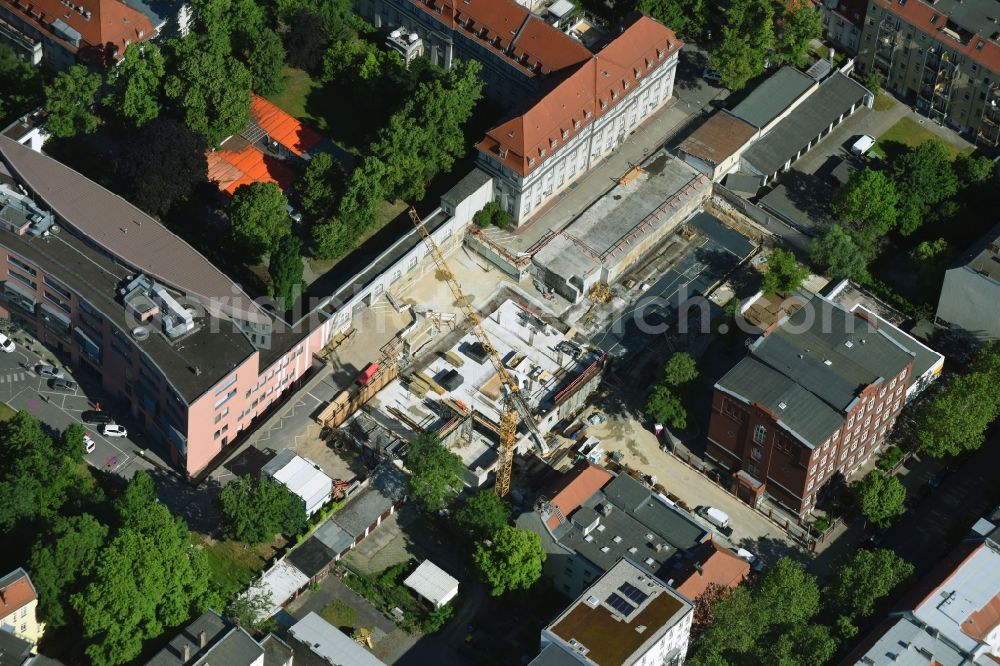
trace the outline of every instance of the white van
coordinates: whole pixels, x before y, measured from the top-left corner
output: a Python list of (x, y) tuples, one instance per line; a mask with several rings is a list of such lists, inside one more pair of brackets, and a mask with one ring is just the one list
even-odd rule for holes
[(851, 146), (851, 154), (857, 156), (862, 156), (868, 152), (875, 143), (875, 139), (869, 135), (863, 135)]
[(727, 529), (730, 525), (730, 520), (728, 515), (723, 511), (714, 507), (706, 507), (702, 509), (701, 514), (707, 521), (721, 529)]

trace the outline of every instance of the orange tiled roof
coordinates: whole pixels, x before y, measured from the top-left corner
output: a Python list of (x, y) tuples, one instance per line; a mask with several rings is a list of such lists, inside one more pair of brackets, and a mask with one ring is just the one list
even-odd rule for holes
[(253, 94), (250, 110), (253, 120), (273, 139), (295, 154), (299, 156), (313, 148), (321, 139), (321, 135), (310, 127), (304, 125), (288, 113), (261, 97)]
[[(552, 498), (551, 503), (566, 517), (582, 505), (582, 503), (607, 484), (613, 477), (608, 471), (598, 466), (588, 464), (576, 468), (558, 493)], [(554, 515), (548, 518), (546, 525), (551, 529), (555, 529), (559, 523), (558, 517)]]
[(4, 586), (0, 588), (0, 617), (6, 617), (15, 612), (37, 598), (35, 590), (26, 572), (21, 568), (3, 577)]
[[(276, 182), (283, 191), (294, 182), (295, 176), (292, 170), (278, 159), (267, 155), (241, 139), (231, 139), (220, 149), (207, 153), (209, 180), (217, 183), (220, 190), (231, 195), (242, 185), (257, 182)], [(225, 149), (225, 145), (236, 143), (232, 149)]]
[(476, 147), (523, 176), (538, 166), (562, 144), (570, 140), (593, 120), (607, 113), (625, 97), (640, 81), (683, 46), (672, 30), (650, 17), (641, 16), (596, 55), (592, 56), (573, 73), (554, 88), (525, 113), (490, 130)]
[[(78, 51), (82, 57), (103, 64), (110, 64), (109, 60), (120, 60), (128, 43), (135, 42), (152, 37), (154, 29), (148, 18), (141, 12), (117, 0), (72, 0), (70, 7), (59, 0), (0, 0), (0, 4), (4, 5), (11, 11), (54, 37), (50, 28), (52, 22), (59, 19), (81, 34), (81, 43)], [(72, 45), (55, 37), (69, 49), (74, 50)], [(107, 46), (111, 46), (110, 53), (103, 52)]]
[[(713, 541), (709, 541), (701, 546), (692, 559), (686, 562), (674, 577), (676, 590), (690, 599), (694, 600), (704, 592), (708, 585), (714, 583), (727, 588), (736, 588), (750, 573), (750, 564), (731, 551)], [(701, 573), (696, 569), (696, 565), (701, 567)]]
[(984, 66), (995, 73), (1000, 71), (1000, 46), (992, 39), (994, 35), (974, 35), (964, 44), (948, 36), (939, 34), (942, 28), (946, 26), (948, 17), (934, 9), (934, 7), (919, 0), (901, 3), (890, 0), (873, 0), (874, 5), (885, 11), (901, 17), (919, 30), (943, 43), (949, 48), (961, 53), (974, 62)]
[(507, 56), (511, 64), (530, 76), (555, 72), (584, 62), (592, 55), (582, 44), (564, 34), (512, 0), (410, 0), (418, 7), (451, 29), (461, 30), (492, 52)]

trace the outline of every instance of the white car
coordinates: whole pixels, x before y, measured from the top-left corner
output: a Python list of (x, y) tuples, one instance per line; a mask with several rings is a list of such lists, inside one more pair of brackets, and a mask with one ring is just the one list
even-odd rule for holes
[(0, 350), (7, 353), (11, 353), (15, 351), (15, 343), (9, 338), (6, 335), (0, 334)]
[(103, 425), (102, 434), (107, 437), (123, 438), (128, 436), (126, 428), (120, 425), (112, 423)]
[(86, 432), (83, 438), (85, 446), (85, 454), (93, 453), (96, 448), (96, 444), (92, 437)]
[(863, 156), (873, 147), (876, 142), (875, 138), (869, 135), (862, 135), (852, 146), (850, 150), (851, 154), (857, 156)]

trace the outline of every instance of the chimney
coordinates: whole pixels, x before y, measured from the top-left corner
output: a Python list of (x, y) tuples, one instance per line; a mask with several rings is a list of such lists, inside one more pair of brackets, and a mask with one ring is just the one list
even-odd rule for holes
[(207, 645), (208, 639), (206, 631), (201, 631), (198, 636), (199, 640), (200, 648), (204, 649)]
[(186, 664), (190, 660), (191, 656), (191, 645), (185, 642), (182, 647), (182, 652), (181, 659), (183, 664)]

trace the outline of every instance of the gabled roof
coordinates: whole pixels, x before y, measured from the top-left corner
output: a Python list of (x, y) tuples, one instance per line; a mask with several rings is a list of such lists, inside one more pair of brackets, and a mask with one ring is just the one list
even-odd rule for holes
[(552, 89), (526, 112), (503, 123), (488, 132), (477, 148), (522, 175), (526, 175), (597, 118), (608, 112), (638, 85), (639, 80), (660, 66), (682, 46), (673, 31), (650, 17), (641, 16), (597, 54), (588, 58), (580, 67)]
[(710, 540), (701, 546), (692, 559), (685, 561), (681, 569), (673, 575), (673, 587), (688, 598), (694, 600), (703, 593), (710, 584), (716, 584), (726, 588), (737, 587), (750, 574), (750, 564), (728, 549)]
[(8, 616), (29, 603), (37, 599), (37, 594), (27, 573), (23, 568), (19, 568), (0, 578), (0, 618)]
[[(570, 473), (561, 489), (553, 496), (551, 503), (567, 518), (598, 490), (605, 486), (613, 477), (611, 473), (600, 467), (585, 462), (576, 466)], [(558, 516), (554, 514), (545, 522), (550, 529), (555, 529), (560, 522)]]
[(253, 122), (257, 124), (272, 140), (276, 141), (297, 156), (301, 156), (320, 143), (321, 135), (315, 130), (308, 126), (304, 125), (298, 120), (283, 110), (258, 95), (254, 94), (251, 101), (250, 114)]
[(207, 173), (209, 181), (217, 183), (220, 190), (231, 196), (239, 187), (257, 182), (275, 182), (283, 191), (291, 186), (296, 178), (294, 172), (278, 158), (266, 155), (240, 137), (233, 137), (226, 141), (220, 149), (209, 151), (206, 155), (208, 166)]
[[(73, 0), (69, 5), (59, 0), (36, 0), (26, 1), (0, 0), (0, 4), (29, 22), (40, 27), (70, 50), (79, 50), (81, 54), (100, 64), (111, 64), (111, 60), (121, 60), (127, 44), (152, 37), (154, 29), (148, 18), (141, 12), (118, 0)], [(51, 25), (57, 20), (60, 26), (65, 25), (80, 35), (80, 46), (75, 48), (68, 39), (53, 31)]]

